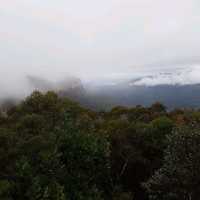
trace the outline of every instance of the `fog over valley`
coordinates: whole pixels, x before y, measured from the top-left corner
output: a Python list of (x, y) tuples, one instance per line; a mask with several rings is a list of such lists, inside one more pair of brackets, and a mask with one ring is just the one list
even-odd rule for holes
[[(129, 100), (117, 101), (119, 103), (135, 105), (137, 97), (144, 98), (141, 88), (151, 89), (166, 86), (177, 87), (192, 86), (196, 87), (200, 82), (200, 30), (198, 25), (200, 21), (200, 2), (196, 0), (171, 0), (167, 1), (153, 0), (107, 0), (97, 1), (87, 0), (83, 2), (79, 0), (72, 1), (66, 0), (56, 1), (22, 0), (8, 0), (1, 3), (0, 14), (0, 25), (0, 99), (14, 98), (21, 99), (28, 95), (34, 90), (45, 90), (67, 91), (77, 87), (81, 88), (86, 95), (109, 96), (106, 91), (114, 91), (120, 96), (126, 91)], [(147, 102), (155, 100), (166, 100), (166, 98), (160, 98), (160, 92), (155, 92), (153, 100)], [(167, 94), (173, 97), (173, 90)]]
[(200, 200), (200, 0), (0, 0), (0, 200)]

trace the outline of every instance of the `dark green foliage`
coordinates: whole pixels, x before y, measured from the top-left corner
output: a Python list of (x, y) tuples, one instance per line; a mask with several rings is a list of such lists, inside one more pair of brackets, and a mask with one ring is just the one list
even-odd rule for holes
[(154, 112), (161, 113), (165, 113), (166, 111), (166, 107), (162, 104), (159, 102), (157, 102), (153, 104), (150, 108), (151, 111)]
[(100, 136), (94, 133), (87, 132), (87, 133), (81, 131), (74, 128), (75, 126), (73, 122), (68, 121), (64, 124), (64, 128), (62, 131), (63, 136), (60, 143), (59, 151), (61, 154), (61, 160), (63, 167), (64, 172), (62, 176), (63, 176), (63, 181), (65, 188), (66, 193), (69, 199), (102, 199), (109, 191), (110, 186), (109, 169), (110, 171), (109, 156), (110, 153), (109, 148), (109, 144), (106, 138)]
[(36, 91), (19, 104), (7, 107), (0, 112), (0, 199), (5, 200), (142, 200), (157, 199), (161, 200), (198, 199), (200, 195), (199, 190), (200, 158), (199, 111), (193, 110), (175, 110), (167, 113), (165, 106), (159, 103), (154, 104), (148, 108), (137, 106), (133, 108), (118, 106), (109, 111), (96, 112), (82, 107), (78, 104), (68, 99), (59, 97), (53, 92), (41, 93)]
[(197, 200), (200, 196), (200, 184), (199, 186), (200, 178), (199, 176), (200, 172), (200, 131), (195, 129), (191, 131), (191, 130), (185, 127), (182, 129), (176, 130), (174, 134), (170, 135), (168, 139), (168, 146), (165, 152), (164, 164), (152, 177), (146, 184), (146, 186), (150, 192), (151, 196), (151, 199), (168, 200), (177, 200), (181, 199), (186, 200)]
[[(79, 116), (82, 116), (84, 111), (86, 116), (86, 110), (82, 108), (77, 104), (67, 99), (60, 99), (55, 93), (51, 92), (44, 94), (39, 92), (35, 92), (18, 106), (11, 108), (7, 113), (6, 122), (2, 125), (8, 127), (0, 129), (0, 187), (0, 199), (4, 198), (13, 200), (34, 199), (32, 200), (41, 199), (63, 200), (66, 199), (101, 199), (109, 194), (109, 190), (105, 188), (105, 184), (109, 188), (110, 181), (109, 174), (109, 145), (106, 139), (97, 135), (92, 133), (92, 129), (87, 128), (88, 132), (86, 133), (79, 129), (83, 120), (79, 120)], [(92, 114), (87, 113), (89, 117)]]

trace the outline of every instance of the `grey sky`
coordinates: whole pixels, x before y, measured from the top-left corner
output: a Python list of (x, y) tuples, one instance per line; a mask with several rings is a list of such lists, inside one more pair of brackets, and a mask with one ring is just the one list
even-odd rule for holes
[(178, 65), (186, 67), (192, 64), (196, 65), (200, 63), (200, 0), (86, 0), (1, 0), (0, 7), (0, 70), (1, 78), (4, 77), (0, 82), (1, 85), (10, 83), (20, 79), (22, 75), (32, 73), (52, 78), (66, 76), (68, 73), (79, 76), (85, 79), (87, 78), (117, 74), (132, 74), (145, 71), (152, 71), (156, 69), (163, 70), (164, 68), (171, 69)]

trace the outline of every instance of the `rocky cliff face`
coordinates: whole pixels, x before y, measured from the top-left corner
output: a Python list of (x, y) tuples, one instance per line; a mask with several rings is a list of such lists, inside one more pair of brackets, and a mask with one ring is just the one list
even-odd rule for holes
[(27, 76), (28, 84), (29, 84), (31, 88), (31, 90), (37, 90), (43, 92), (52, 91), (56, 92), (59, 96), (62, 96), (70, 98), (81, 103), (84, 101), (86, 101), (86, 92), (82, 83), (80, 79), (75, 77), (66, 77), (64, 80), (60, 81), (51, 81), (43, 79), (38, 77), (32, 76)]
[(38, 90), (42, 92), (44, 92), (52, 90), (58, 93), (63, 92), (74, 91), (78, 90), (80, 91), (84, 90), (84, 88), (80, 79), (73, 77), (66, 77), (64, 80), (60, 81), (50, 81), (39, 77), (33, 76), (27, 76), (28, 83), (30, 86), (32, 90)]

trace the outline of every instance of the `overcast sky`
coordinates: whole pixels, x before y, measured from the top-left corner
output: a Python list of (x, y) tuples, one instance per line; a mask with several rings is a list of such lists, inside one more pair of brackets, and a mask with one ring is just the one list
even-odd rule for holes
[(193, 65), (197, 66), (200, 62), (200, 0), (0, 0), (0, 63), (1, 85), (14, 80), (26, 74), (37, 74), (51, 78), (65, 76), (69, 73), (84, 78), (107, 76), (115, 74), (126, 74), (133, 75), (145, 71), (154, 71), (156, 67), (161, 71), (165, 69), (172, 69), (177, 66), (186, 67)]

